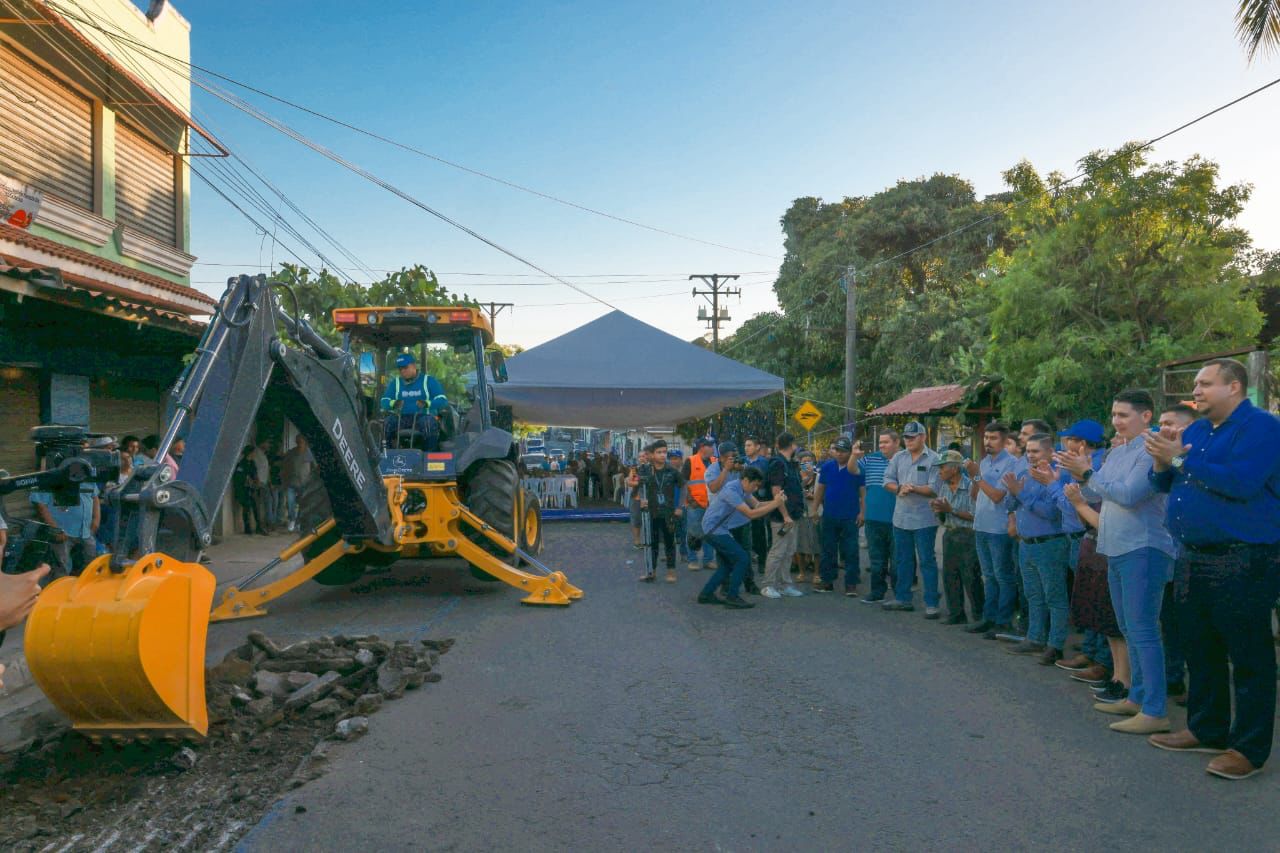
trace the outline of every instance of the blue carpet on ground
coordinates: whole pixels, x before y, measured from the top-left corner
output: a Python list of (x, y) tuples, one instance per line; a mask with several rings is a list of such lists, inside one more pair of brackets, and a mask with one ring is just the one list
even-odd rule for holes
[(560, 509), (544, 508), (541, 513), (544, 521), (629, 521), (629, 513), (626, 509), (611, 507), (581, 507)]

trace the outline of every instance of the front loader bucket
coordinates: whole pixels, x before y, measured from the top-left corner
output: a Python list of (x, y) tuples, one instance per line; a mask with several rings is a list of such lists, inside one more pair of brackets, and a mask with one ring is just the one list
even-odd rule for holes
[(206, 632), (216, 579), (199, 564), (185, 563), (154, 553), (138, 560), (120, 574), (109, 570), (109, 556), (98, 557), (79, 577), (59, 579), (45, 588), (27, 622), (24, 645), (27, 662), (34, 678), (51, 701), (72, 720), (74, 728), (89, 735), (203, 737), (208, 727), (204, 688)]

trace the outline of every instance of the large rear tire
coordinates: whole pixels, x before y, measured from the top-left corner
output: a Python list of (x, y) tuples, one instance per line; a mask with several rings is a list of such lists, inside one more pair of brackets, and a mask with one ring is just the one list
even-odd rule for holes
[[(398, 558), (399, 554), (368, 549), (358, 554), (345, 555), (316, 575), (313, 580), (321, 585), (330, 586), (348, 585), (361, 579), (368, 569), (388, 566)], [(332, 517), (331, 505), (320, 476), (313, 475), (298, 497), (298, 526), (301, 536), (305, 536)], [(320, 555), (340, 539), (336, 526), (303, 549), (303, 556), (308, 561)]]
[[(465, 492), (465, 504), (472, 512), (504, 536), (517, 542), (516, 520), (518, 516), (520, 489), (518, 475), (514, 464), (504, 459), (488, 459), (479, 463), (467, 482)], [(505, 562), (515, 566), (517, 561), (514, 555), (504, 552), (481, 533), (468, 528), (466, 534), (470, 540)], [(480, 581), (495, 582), (499, 580), (472, 563), (471, 574)]]

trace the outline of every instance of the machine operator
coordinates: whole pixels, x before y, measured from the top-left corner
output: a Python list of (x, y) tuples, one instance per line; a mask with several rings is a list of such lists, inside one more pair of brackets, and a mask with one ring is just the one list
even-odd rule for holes
[(387, 413), (384, 429), (384, 438), (389, 446), (395, 446), (398, 433), (402, 430), (411, 430), (420, 437), (426, 450), (434, 450), (438, 447), (440, 427), (435, 415), (447, 409), (449, 404), (442, 385), (436, 378), (422, 373), (413, 354), (403, 353), (395, 358), (399, 374), (388, 382), (381, 400), (381, 409)]

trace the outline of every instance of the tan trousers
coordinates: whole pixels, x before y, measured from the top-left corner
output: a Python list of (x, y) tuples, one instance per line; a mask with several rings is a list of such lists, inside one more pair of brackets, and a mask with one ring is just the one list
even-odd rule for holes
[(764, 577), (761, 586), (771, 586), (779, 592), (785, 587), (792, 584), (791, 571), (792, 562), (797, 550), (798, 532), (794, 526), (784, 535), (780, 535), (781, 523), (770, 522), (773, 535), (773, 543), (767, 555)]

